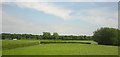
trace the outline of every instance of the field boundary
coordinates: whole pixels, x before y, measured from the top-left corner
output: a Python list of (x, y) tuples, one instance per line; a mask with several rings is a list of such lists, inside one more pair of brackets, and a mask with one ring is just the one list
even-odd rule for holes
[(76, 42), (64, 41), (60, 42), (54, 41), (41, 41), (40, 44), (47, 44), (60, 43), (65, 43), (63, 44), (68, 43), (74, 43), (87, 44), (92, 44), (88, 42)]

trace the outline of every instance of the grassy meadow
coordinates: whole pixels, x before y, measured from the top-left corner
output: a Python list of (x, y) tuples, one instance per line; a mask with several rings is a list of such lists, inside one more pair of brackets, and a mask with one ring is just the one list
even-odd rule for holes
[(2, 50), (11, 49), (23, 47), (30, 46), (38, 45), (39, 43), (39, 41), (36, 41), (32, 40), (34, 41), (26, 40), (3, 40), (2, 43)]
[[(3, 49), (2, 54), (5, 55), (118, 55), (118, 48), (117, 46), (113, 46), (99, 45), (95, 42), (94, 41), (90, 41), (86, 40), (87, 41), (77, 40), (61, 40), (63, 41), (59, 40), (4, 40), (2, 41), (3, 45), (2, 44)], [(61, 42), (88, 42), (92, 44), (88, 44), (74, 43), (58, 43), (60, 44), (56, 43), (47, 44), (43, 44), (39, 43), (42, 41), (47, 42), (54, 42), (52, 41)]]

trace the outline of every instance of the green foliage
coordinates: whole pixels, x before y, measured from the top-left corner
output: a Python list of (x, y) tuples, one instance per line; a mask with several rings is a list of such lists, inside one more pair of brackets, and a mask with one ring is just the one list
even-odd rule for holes
[(14, 39), (21, 40), (34, 40), (32, 39), (36, 40), (43, 39), (49, 40), (47, 39), (52, 40), (92, 40), (92, 36), (81, 35), (79, 36), (70, 35), (66, 35), (62, 36), (64, 35), (60, 35), (57, 33), (53, 33), (53, 35), (50, 34), (50, 32), (43, 32), (43, 35), (39, 35), (25, 34), (16, 34), (6, 33), (2, 33), (2, 38), (0, 39), (6, 40), (10, 40)]
[(59, 36), (59, 39), (66, 40), (92, 40), (92, 36), (84, 36), (86, 35), (76, 36), (71, 35), (69, 36)]
[(31, 39), (37, 39), (37, 40), (42, 38), (42, 36), (41, 35), (37, 35), (27, 34), (14, 34), (6, 33), (2, 33), (2, 39), (5, 40), (5, 39), (8, 40), (16, 39), (20, 40), (23, 39), (21, 40), (25, 39), (23, 40), (28, 39), (30, 40)]
[(81, 44), (85, 44), (89, 43), (90, 44), (97, 45), (97, 42), (89, 40), (40, 40), (41, 45), (42, 44), (47, 43), (45, 44), (53, 43), (54, 44), (61, 43), (65, 44), (63, 43), (70, 43), (77, 44), (75, 43)]
[(48, 32), (43, 32), (43, 39), (50, 39), (51, 38), (51, 34)]
[(93, 39), (92, 36), (80, 35), (81, 36), (67, 35), (60, 35), (56, 32), (55, 34), (54, 32), (52, 36), (50, 33), (51, 32), (43, 32), (43, 35), (39, 35), (25, 34), (18, 34), (4, 33), (0, 34), (1, 36), (2, 34), (2, 38), (0, 39), (5, 40), (11, 40), (15, 39), (20, 40), (34, 40), (32, 39), (37, 40), (41, 39), (42, 41), (42, 39), (45, 40), (43, 39), (50, 40), (92, 40)]
[(119, 30), (114, 28), (110, 28), (104, 27), (106, 28), (97, 29), (99, 30), (95, 31), (93, 36), (94, 40), (95, 41), (99, 43), (97, 44), (110, 45), (118, 45), (118, 41), (119, 37), (118, 36)]
[(53, 36), (52, 37), (57, 40), (58, 38), (59, 40), (59, 36), (58, 33), (53, 33)]

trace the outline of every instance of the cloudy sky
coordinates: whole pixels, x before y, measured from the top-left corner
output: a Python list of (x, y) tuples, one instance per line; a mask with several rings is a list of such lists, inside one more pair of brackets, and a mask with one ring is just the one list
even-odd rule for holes
[(2, 5), (2, 10), (0, 10), (0, 14), (2, 14), (2, 32), (17, 33), (27, 33), (38, 34), (42, 34), (42, 32), (49, 32), (53, 33), (54, 32), (58, 32), (59, 34), (74, 35), (92, 35), (95, 30), (101, 27), (110, 27), (117, 28), (118, 26), (118, 3), (116, 2), (3, 2), (5, 3), (1, 3), (0, 5)]

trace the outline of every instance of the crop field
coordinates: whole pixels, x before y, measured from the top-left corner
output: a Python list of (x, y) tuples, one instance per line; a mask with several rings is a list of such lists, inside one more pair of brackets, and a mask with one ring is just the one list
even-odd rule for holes
[[(52, 40), (51, 41), (50, 40), (3, 40), (2, 44), (3, 43), (2, 47), (3, 46), (3, 51), (2, 52), (3, 55), (118, 55), (118, 47), (117, 46), (106, 46), (106, 45), (99, 45), (93, 41), (83, 41), (81, 40), (81, 41), (78, 40), (64, 40), (64, 41), (59, 40), (55, 42), (67, 42), (67, 43), (60, 43), (58, 44), (58, 43), (51, 43), (51, 44), (41, 44), (40, 42), (53, 42)], [(81, 42), (87, 42), (88, 43), (88, 42), (92, 44), (81, 44)], [(68, 43), (68, 42), (80, 42), (80, 43)], [(55, 41), (55, 40), (54, 40)]]

